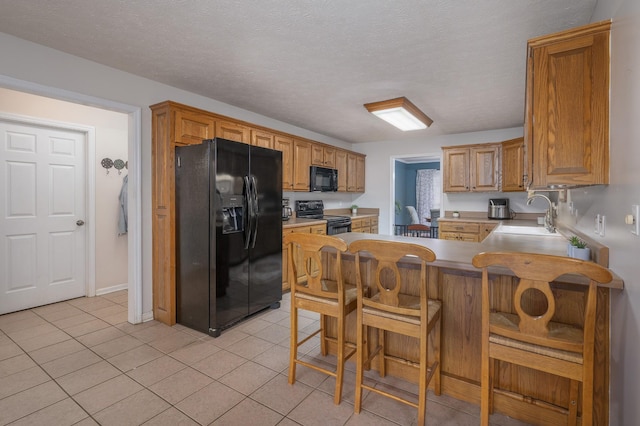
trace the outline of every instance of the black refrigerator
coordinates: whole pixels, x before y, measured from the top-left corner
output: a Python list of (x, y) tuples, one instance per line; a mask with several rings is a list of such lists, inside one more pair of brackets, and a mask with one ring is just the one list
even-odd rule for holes
[(282, 225), (281, 216), (282, 194), (282, 154), (278, 151), (217, 138), (198, 145), (177, 147), (175, 154), (176, 226), (176, 282), (177, 322), (216, 337), (226, 328), (267, 307), (278, 308), (282, 293)]

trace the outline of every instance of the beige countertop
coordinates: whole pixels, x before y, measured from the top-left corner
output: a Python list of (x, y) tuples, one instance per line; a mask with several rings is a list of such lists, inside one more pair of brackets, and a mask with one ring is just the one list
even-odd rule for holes
[(326, 225), (326, 220), (318, 219), (312, 219), (298, 218), (292, 216), (288, 221), (282, 221), (283, 229), (299, 227), (305, 226), (320, 225)]
[[(432, 264), (437, 267), (479, 272), (471, 263), (473, 257), (479, 253), (489, 251), (524, 252), (541, 253), (560, 256), (566, 256), (567, 244), (567, 239), (560, 237), (545, 237), (530, 235), (520, 235), (491, 233), (486, 239), (479, 243), (426, 238), (358, 233), (353, 232), (335, 235), (347, 243), (364, 239), (373, 239), (389, 241), (400, 241), (422, 245), (432, 250), (436, 255), (436, 259)], [(623, 280), (614, 274), (614, 279), (611, 283), (603, 285), (605, 287), (623, 289)], [(534, 221), (512, 221), (506, 221), (510, 225), (517, 225), (530, 226)], [(584, 283), (584, 279), (576, 276), (567, 277), (562, 281)], [(506, 273), (499, 268), (491, 268), (497, 273)]]

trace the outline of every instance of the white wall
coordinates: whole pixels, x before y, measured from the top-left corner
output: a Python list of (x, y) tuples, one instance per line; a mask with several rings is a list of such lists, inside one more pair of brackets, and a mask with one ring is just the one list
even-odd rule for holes
[[(366, 160), (366, 193), (354, 199), (355, 203), (363, 207), (380, 207), (380, 234), (391, 234), (394, 217), (394, 202), (391, 198), (393, 187), (393, 157), (399, 157), (416, 156), (441, 158), (442, 152), (440, 147), (480, 143), (499, 142), (519, 137), (523, 135), (523, 127), (433, 137), (418, 141), (406, 142), (389, 141), (358, 144), (353, 149), (367, 155)], [(518, 200), (514, 205), (523, 204), (520, 199), (526, 200), (526, 195), (520, 194), (486, 193), (488, 194), (445, 194), (442, 207), (445, 210), (478, 211), (486, 211), (488, 198), (507, 198)]]
[[(611, 398), (610, 425), (637, 425), (640, 418), (640, 266), (638, 259), (640, 248), (640, 237), (631, 234), (629, 225), (624, 224), (624, 215), (630, 213), (630, 204), (640, 204), (640, 168), (638, 164), (640, 157), (640, 2), (636, 0), (599, 0), (592, 21), (612, 18), (610, 117), (610, 185), (570, 191), (571, 200), (586, 214), (578, 219), (577, 227), (585, 232), (592, 232), (595, 214), (606, 214), (606, 235), (601, 241), (610, 248), (610, 267), (625, 281), (625, 288), (622, 292), (613, 291), (611, 301)], [(561, 219), (570, 220), (565, 214)]]
[(151, 274), (152, 248), (151, 221), (151, 113), (148, 106), (167, 100), (175, 101), (278, 130), (349, 149), (353, 149), (349, 143), (322, 135), (281, 122), (201, 96), (165, 85), (32, 43), (0, 32), (0, 75), (112, 101), (141, 108), (142, 116), (141, 145), (142, 231), (142, 271), (143, 291), (142, 296), (143, 316), (148, 317), (152, 311), (152, 278)]
[(122, 159), (126, 161), (128, 144), (128, 117), (124, 114), (104, 110), (33, 95), (0, 88), (0, 111), (15, 114), (95, 127), (95, 159), (88, 159), (95, 162), (96, 172), (95, 184), (96, 202), (96, 280), (96, 291), (100, 293), (110, 288), (127, 284), (128, 253), (126, 236), (117, 236), (118, 200), (123, 178), (127, 170), (120, 175), (112, 168), (108, 176), (100, 165), (100, 160), (105, 157)]

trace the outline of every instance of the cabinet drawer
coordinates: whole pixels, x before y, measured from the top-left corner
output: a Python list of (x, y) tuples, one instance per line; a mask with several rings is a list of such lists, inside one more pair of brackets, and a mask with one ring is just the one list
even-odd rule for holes
[(313, 234), (326, 234), (326, 226), (324, 225), (314, 225), (310, 227), (309, 232)]
[(479, 233), (480, 229), (480, 223), (467, 223), (459, 222), (461, 223), (447, 222), (443, 222), (441, 221), (439, 225), (440, 228), (440, 232), (454, 232), (475, 233)]
[(370, 221), (371, 226), (378, 225), (378, 217), (374, 217), (370, 219), (371, 223)]

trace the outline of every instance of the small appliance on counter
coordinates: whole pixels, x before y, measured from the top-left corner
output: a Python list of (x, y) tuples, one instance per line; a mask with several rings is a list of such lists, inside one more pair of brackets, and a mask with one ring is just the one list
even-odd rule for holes
[(292, 210), (290, 206), (289, 208), (289, 199), (287, 198), (283, 198), (282, 201), (282, 220), (285, 221), (289, 220), (292, 215)]
[(488, 212), (488, 218), (493, 219), (500, 220), (511, 219), (511, 212), (509, 206), (509, 199), (504, 198), (500, 199), (489, 199)]

